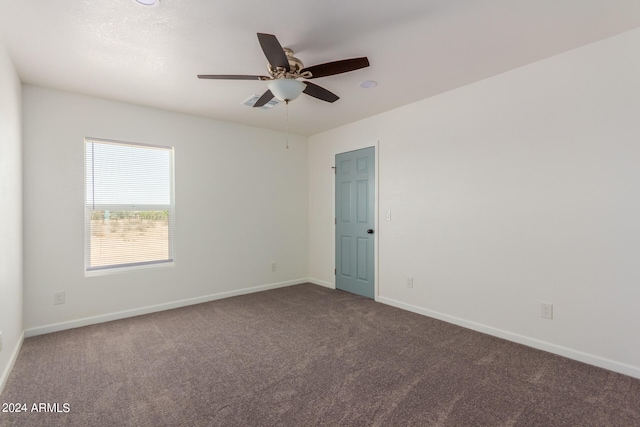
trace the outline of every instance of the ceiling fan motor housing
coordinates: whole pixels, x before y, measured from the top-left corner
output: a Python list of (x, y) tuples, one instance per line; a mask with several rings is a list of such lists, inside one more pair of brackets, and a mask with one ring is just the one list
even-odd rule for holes
[(270, 75), (274, 78), (296, 78), (303, 77), (308, 78), (308, 76), (302, 76), (299, 72), (305, 67), (301, 60), (293, 56), (294, 52), (288, 48), (282, 48), (287, 58), (288, 62), (290, 66), (290, 70), (288, 73), (284, 68), (278, 67), (274, 67), (270, 64), (267, 64), (267, 68)]

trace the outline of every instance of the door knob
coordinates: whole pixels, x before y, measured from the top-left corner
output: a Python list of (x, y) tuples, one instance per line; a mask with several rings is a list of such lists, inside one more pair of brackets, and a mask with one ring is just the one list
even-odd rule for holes
[(372, 229), (368, 229), (367, 232), (369, 234), (373, 234), (374, 232), (374, 230)]

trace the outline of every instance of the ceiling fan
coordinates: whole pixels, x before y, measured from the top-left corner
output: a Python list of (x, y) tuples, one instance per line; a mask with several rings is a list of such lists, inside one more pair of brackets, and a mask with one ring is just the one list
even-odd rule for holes
[(298, 97), (302, 93), (327, 102), (332, 103), (340, 99), (337, 95), (320, 86), (308, 81), (301, 81), (297, 79), (312, 79), (339, 74), (364, 68), (370, 66), (367, 57), (353, 58), (325, 63), (308, 67), (304, 67), (303, 63), (298, 58), (294, 58), (293, 50), (282, 47), (276, 36), (269, 34), (257, 33), (258, 40), (268, 61), (267, 69), (270, 76), (256, 75), (197, 75), (201, 79), (250, 80), (267, 81), (268, 90), (255, 102), (254, 107), (261, 107), (265, 105), (275, 97), (276, 98), (287, 103)]

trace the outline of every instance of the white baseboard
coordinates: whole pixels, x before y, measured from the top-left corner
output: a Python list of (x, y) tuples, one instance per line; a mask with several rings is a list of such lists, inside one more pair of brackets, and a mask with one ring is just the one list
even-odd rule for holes
[(2, 373), (0, 377), (0, 394), (2, 394), (5, 385), (13, 368), (16, 361), (21, 348), (25, 337), (25, 333), (23, 332), (20, 337), (10, 357), (9, 362)]
[(251, 287), (208, 295), (165, 303), (112, 313), (89, 317), (63, 322), (30, 328), (25, 331), (25, 336), (30, 337), (85, 326), (141, 315), (172, 309), (226, 298), (300, 284), (309, 282), (309, 278), (300, 279)]
[(328, 288), (333, 289), (335, 289), (335, 285), (332, 283), (313, 278), (309, 278), (306, 280), (310, 283)]
[(490, 335), (562, 356), (588, 364), (640, 379), (640, 367), (633, 366), (565, 347), (528, 337), (463, 319), (438, 312), (415, 306), (384, 297), (378, 297), (376, 301), (385, 304), (440, 320)]

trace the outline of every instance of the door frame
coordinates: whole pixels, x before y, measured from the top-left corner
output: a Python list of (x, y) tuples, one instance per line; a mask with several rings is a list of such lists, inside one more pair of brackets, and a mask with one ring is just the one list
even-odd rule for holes
[[(381, 237), (379, 223), (379, 187), (380, 171), (379, 140), (372, 144), (367, 144), (350, 147), (342, 147), (340, 150), (333, 153), (333, 163), (332, 202), (333, 241), (333, 254), (334, 272), (337, 267), (335, 264), (337, 243), (335, 229), (336, 231), (335, 219), (337, 214), (336, 209), (336, 187), (335, 183), (336, 179), (336, 170), (335, 159), (337, 155), (368, 148), (374, 148), (374, 220), (373, 218), (375, 236), (374, 241), (374, 301), (378, 301), (379, 295), (379, 248)], [(333, 289), (337, 289), (337, 280), (335, 272), (333, 278)]]

